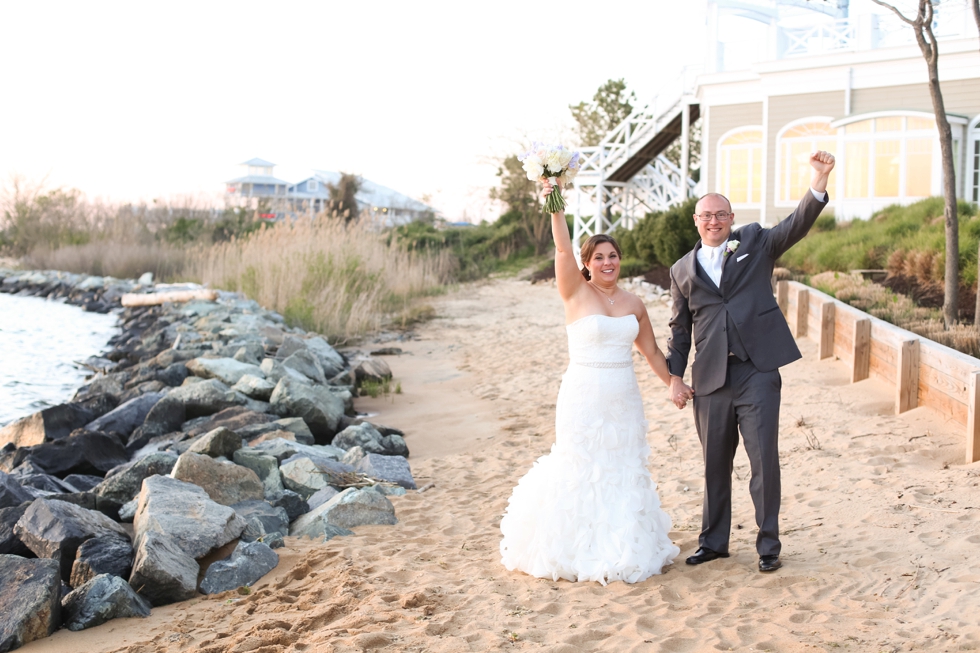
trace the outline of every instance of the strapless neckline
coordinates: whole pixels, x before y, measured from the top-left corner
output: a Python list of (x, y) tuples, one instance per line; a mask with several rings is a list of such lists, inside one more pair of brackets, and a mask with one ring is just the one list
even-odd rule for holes
[(611, 316), (603, 314), (591, 314), (578, 319), (572, 322), (573, 323), (566, 324), (566, 328), (573, 326), (590, 318), (595, 317), (604, 317), (610, 319), (620, 319), (632, 317), (636, 321), (636, 315), (631, 313), (623, 316)]

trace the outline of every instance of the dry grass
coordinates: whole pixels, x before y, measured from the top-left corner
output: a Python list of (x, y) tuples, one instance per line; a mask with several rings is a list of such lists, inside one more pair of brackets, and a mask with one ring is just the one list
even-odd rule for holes
[(406, 310), (415, 298), (434, 292), (446, 281), (451, 270), (449, 254), (433, 256), (407, 252), (394, 243), (386, 244), (382, 236), (359, 223), (345, 226), (344, 221), (322, 214), (313, 220), (284, 221), (241, 239), (219, 244), (194, 252), (187, 268), (189, 275), (214, 287), (242, 292), (263, 306), (280, 312), (289, 322), (323, 334), (335, 342), (349, 340), (382, 326), (386, 316)]
[(980, 357), (980, 333), (975, 326), (958, 324), (946, 330), (940, 310), (920, 307), (907, 297), (893, 292), (885, 287), (865, 279), (859, 275), (836, 272), (825, 272), (810, 277), (810, 285), (846, 303), (885, 321), (939, 343), (975, 357)]
[(137, 278), (145, 272), (152, 272), (157, 280), (178, 280), (183, 274), (190, 254), (185, 250), (163, 243), (118, 242), (120, 241), (99, 241), (53, 249), (36, 249), (23, 258), (23, 266), (32, 269), (55, 269), (71, 272), (121, 278)]

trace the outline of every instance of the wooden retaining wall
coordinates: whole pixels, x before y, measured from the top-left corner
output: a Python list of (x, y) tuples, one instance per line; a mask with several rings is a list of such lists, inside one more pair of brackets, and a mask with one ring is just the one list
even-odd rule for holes
[(852, 383), (874, 376), (893, 384), (895, 391), (895, 410), (897, 414), (921, 406), (929, 407), (966, 428), (965, 462), (970, 463), (980, 460), (980, 360), (878, 319), (801, 283), (781, 280), (777, 285), (777, 297), (780, 307), (796, 337), (807, 337), (818, 343), (818, 357), (822, 359), (835, 356), (850, 367)]

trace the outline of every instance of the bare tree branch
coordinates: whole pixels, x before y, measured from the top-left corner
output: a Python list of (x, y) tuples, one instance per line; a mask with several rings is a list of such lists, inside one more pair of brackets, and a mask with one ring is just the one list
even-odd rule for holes
[(899, 9), (893, 5), (889, 3), (883, 2), (880, 0), (872, 0), (873, 3), (891, 10), (897, 16), (904, 22), (908, 24), (914, 26), (915, 22), (914, 20), (910, 19), (903, 15)]

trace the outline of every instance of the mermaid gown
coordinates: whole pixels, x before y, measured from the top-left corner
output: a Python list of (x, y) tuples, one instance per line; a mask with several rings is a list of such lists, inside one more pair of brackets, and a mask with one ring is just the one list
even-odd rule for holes
[(620, 580), (634, 584), (662, 571), (680, 552), (668, 537), (671, 525), (645, 464), (650, 452), (646, 439), (647, 424), (632, 361), (632, 345), (640, 328), (634, 315), (619, 317), (589, 315), (567, 326), (570, 361), (559, 390), (556, 413), (556, 441), (549, 454), (540, 457), (515, 487), (500, 525), (503, 537), (500, 546), (503, 566), (543, 578), (606, 582)]

